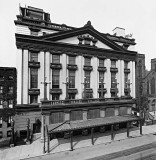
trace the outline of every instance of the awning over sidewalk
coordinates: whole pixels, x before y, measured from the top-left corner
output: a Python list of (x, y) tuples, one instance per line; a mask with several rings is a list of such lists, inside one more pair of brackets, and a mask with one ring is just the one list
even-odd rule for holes
[[(69, 131), (77, 130), (87, 128), (92, 128), (100, 126), (108, 125), (112, 124), (116, 124), (126, 122), (130, 122), (135, 121), (140, 119), (141, 118), (134, 116), (130, 115), (126, 115), (124, 116), (116, 116), (100, 118), (80, 121), (72, 121), (68, 122), (57, 128), (55, 127), (59, 126), (60, 123), (54, 124), (49, 125), (49, 132), (52, 133), (56, 133), (60, 132)], [(54, 129), (55, 128), (57, 129)]]

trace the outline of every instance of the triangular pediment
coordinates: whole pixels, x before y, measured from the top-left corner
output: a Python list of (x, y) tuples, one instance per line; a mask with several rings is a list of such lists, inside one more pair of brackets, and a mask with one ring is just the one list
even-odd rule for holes
[(64, 31), (56, 33), (50, 35), (44, 36), (41, 38), (47, 41), (51, 41), (61, 43), (75, 45), (82, 45), (88, 47), (88, 46), (93, 47), (95, 47), (105, 49), (113, 50), (124, 51), (124, 49), (120, 46), (111, 40), (107, 38), (104, 34), (102, 34), (96, 30), (92, 27), (90, 27), (86, 26), (88, 27), (77, 28), (72, 30), (66, 31)]

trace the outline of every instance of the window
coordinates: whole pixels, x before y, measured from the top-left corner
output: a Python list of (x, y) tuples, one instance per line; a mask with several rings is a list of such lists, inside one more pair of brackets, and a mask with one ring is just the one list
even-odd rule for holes
[(86, 94), (86, 98), (93, 98), (93, 93), (84, 93)]
[(58, 70), (54, 70), (53, 68), (52, 73), (52, 88), (59, 88), (59, 79), (60, 71)]
[(3, 134), (2, 135), (2, 130), (0, 133), (0, 138), (2, 138)]
[(60, 123), (64, 121), (64, 112), (54, 112), (56, 113), (51, 113), (51, 115), (49, 117), (49, 123), (51, 124)]
[(115, 92), (111, 92), (111, 97), (115, 97), (116, 96)]
[(9, 100), (9, 108), (13, 108), (13, 100), (11, 100), (13, 99)]
[(69, 88), (75, 88), (75, 71), (73, 71), (69, 70)]
[(78, 111), (71, 111), (71, 121), (82, 120), (83, 119), (83, 115), (81, 110), (76, 110)]
[(52, 63), (59, 64), (60, 62), (60, 55), (52, 55)]
[(75, 65), (75, 57), (73, 56), (69, 56), (69, 64), (74, 65)]
[(0, 108), (3, 108), (3, 100), (0, 100)]
[(124, 74), (125, 82), (125, 88), (128, 88), (128, 73), (126, 73)]
[(88, 119), (91, 119), (100, 118), (100, 109), (92, 109), (88, 111)]
[(75, 99), (75, 94), (71, 93), (69, 93), (69, 99)]
[(116, 61), (115, 60), (111, 60), (111, 66), (112, 68), (116, 68)]
[(85, 78), (86, 88), (90, 88), (90, 71), (85, 71)]
[(0, 75), (0, 81), (4, 81), (4, 76)]
[(13, 116), (9, 116), (7, 124), (7, 127), (11, 127), (12, 117)]
[(12, 133), (11, 131), (7, 131), (7, 137), (11, 137)]
[(91, 59), (86, 57), (85, 58), (85, 66), (91, 66)]
[(30, 104), (34, 103), (38, 103), (38, 96), (36, 95), (30, 95)]
[(3, 92), (3, 86), (0, 86), (0, 94), (4, 93)]
[(99, 88), (101, 88), (101, 81), (103, 80), (104, 83), (104, 72), (99, 72)]
[(104, 67), (104, 59), (99, 59), (99, 67)]
[(38, 53), (35, 53), (31, 52), (30, 55), (30, 61), (38, 62)]
[(0, 119), (0, 128), (2, 128), (2, 122), (3, 124), (2, 118), (1, 116)]
[(31, 31), (31, 35), (36, 36), (38, 35), (38, 32), (34, 31)]
[(128, 62), (126, 61), (124, 61), (124, 69), (128, 69)]
[(13, 93), (13, 86), (9, 86), (8, 89), (8, 93)]
[(112, 72), (111, 73), (111, 88), (116, 88), (116, 83), (115, 85), (116, 81), (116, 73)]
[(58, 94), (53, 94), (52, 96), (52, 100), (59, 100), (60, 95)]
[(30, 88), (38, 88), (38, 69), (34, 68), (31, 68), (30, 71)]
[(13, 76), (9, 76), (8, 79), (9, 80), (13, 80)]

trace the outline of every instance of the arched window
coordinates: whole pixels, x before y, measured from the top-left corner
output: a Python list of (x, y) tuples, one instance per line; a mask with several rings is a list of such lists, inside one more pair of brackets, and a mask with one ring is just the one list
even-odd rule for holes
[(154, 76), (151, 80), (151, 94), (155, 94), (155, 79)]

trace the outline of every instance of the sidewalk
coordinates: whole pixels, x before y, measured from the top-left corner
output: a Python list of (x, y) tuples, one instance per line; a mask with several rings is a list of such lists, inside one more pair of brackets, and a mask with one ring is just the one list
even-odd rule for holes
[[(127, 135), (126, 130), (119, 130), (115, 135), (114, 141), (111, 141), (111, 137), (110, 133), (95, 133), (94, 138), (94, 146), (92, 146), (91, 141), (90, 135), (88, 136), (83, 136), (73, 137), (74, 153), (79, 147), (79, 149), (83, 149), (100, 146), (100, 145), (104, 145), (106, 147), (105, 152), (106, 155), (110, 152), (123, 150), (126, 149), (131, 148), (135, 146), (139, 146), (150, 143), (156, 141), (156, 136), (151, 134), (152, 133), (156, 133), (156, 123), (155, 125), (143, 126), (143, 136), (140, 135), (140, 133), (139, 128), (134, 128), (130, 129), (130, 138), (127, 138)], [(3, 160), (15, 160), (44, 155), (43, 154), (43, 143), (40, 143), (40, 139), (36, 140), (32, 144), (28, 145), (19, 146), (7, 149), (1, 150), (0, 151), (0, 159)], [(61, 151), (69, 151), (70, 149), (70, 139), (55, 139), (51, 141), (50, 142), (50, 154), (55, 153), (61, 152), (63, 153), (59, 153), (60, 155), (64, 153), (64, 152)], [(116, 144), (116, 142), (118, 147), (115, 149), (111, 148), (111, 151), (110, 151), (110, 147), (107, 147), (111, 144)], [(133, 137), (139, 137), (137, 138), (131, 138)], [(93, 152), (89, 153), (93, 155)], [(102, 153), (100, 151), (99, 154), (101, 154)], [(102, 152), (103, 155), (105, 153), (103, 152)], [(125, 143), (129, 142), (128, 143), (128, 144)], [(147, 135), (150, 134), (152, 135)], [(96, 154), (97, 156), (97, 151)]]

